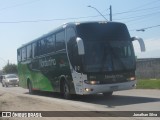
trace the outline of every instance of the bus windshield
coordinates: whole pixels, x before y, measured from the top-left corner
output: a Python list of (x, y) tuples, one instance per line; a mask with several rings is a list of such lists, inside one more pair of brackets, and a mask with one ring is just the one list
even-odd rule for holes
[(135, 68), (135, 61), (133, 52), (131, 42), (127, 41), (110, 41), (108, 42), (86, 42), (85, 47), (86, 55), (85, 53), (84, 59), (85, 63), (84, 64), (84, 68), (86, 72), (98, 72), (113, 71), (130, 70), (136, 69)]
[(131, 70), (135, 70), (135, 57), (132, 43), (130, 39), (130, 36), (127, 29), (125, 25), (119, 23), (115, 24), (109, 23), (111, 24), (106, 23), (96, 24), (93, 23), (89, 24), (83, 24), (78, 26), (77, 29), (78, 35), (83, 39), (84, 43), (85, 51), (83, 67), (85, 72), (107, 72), (120, 71)]

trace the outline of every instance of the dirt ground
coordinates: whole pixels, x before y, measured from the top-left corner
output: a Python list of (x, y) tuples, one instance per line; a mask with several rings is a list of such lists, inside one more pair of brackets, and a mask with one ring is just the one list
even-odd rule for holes
[[(96, 104), (88, 102), (83, 102), (83, 100), (78, 101), (74, 100), (65, 100), (61, 98), (48, 95), (38, 94), (34, 95), (30, 95), (28, 94), (28, 90), (22, 91), (24, 90), (17, 87), (12, 88), (12, 87), (8, 88), (4, 88), (0, 87), (0, 112), (7, 111), (21, 111), (19, 112), (27, 111), (31, 112), (36, 111), (84, 111), (98, 111), (121, 110), (129, 110), (127, 109), (134, 110), (132, 109), (138, 110), (144, 106), (145, 106), (145, 109), (150, 109), (155, 110), (155, 109), (159, 110), (159, 102), (158, 104), (159, 99), (160, 98), (155, 96), (159, 96), (159, 91), (153, 90), (145, 90), (146, 94), (144, 96), (144, 90), (134, 90), (135, 94), (137, 94), (136, 98), (130, 94), (134, 92), (132, 91), (127, 91), (127, 97), (126, 95), (126, 91), (124, 91), (117, 93), (118, 94), (113, 97), (113, 100), (114, 101), (102, 99), (104, 100), (98, 100), (103, 103), (101, 104)], [(131, 118), (123, 117), (77, 117), (80, 114), (73, 112), (70, 113), (75, 116), (75, 117), (63, 117), (63, 113), (59, 112), (62, 114), (60, 117), (50, 117), (34, 118), (19, 118), (15, 117), (5, 118), (0, 117), (0, 120), (83, 120), (118, 120), (159, 120), (159, 118), (147, 118), (129, 117)], [(107, 107), (109, 103), (116, 107), (117, 108)], [(119, 104), (114, 103), (118, 101), (114, 99), (114, 98), (118, 98)], [(98, 99), (102, 98), (103, 97), (99, 97)], [(102, 104), (105, 103), (104, 105)]]
[[(82, 111), (84, 110), (84, 108), (80, 106), (71, 105), (59, 103), (55, 101), (56, 102), (46, 101), (45, 99), (41, 99), (37, 98), (33, 95), (23, 95), (10, 93), (8, 92), (0, 91), (0, 111)], [(0, 120), (35, 120), (54, 120), (81, 120), (82, 118), (80, 117), (52, 117), (34, 118), (15, 118), (11, 117), (13, 118), (0, 118)], [(98, 119), (105, 120), (110, 118), (98, 117), (100, 118), (88, 117), (84, 117), (83, 116), (83, 120), (100, 120)], [(113, 120), (116, 118), (111, 118), (109, 119)], [(90, 109), (85, 109), (86, 110), (88, 111)]]

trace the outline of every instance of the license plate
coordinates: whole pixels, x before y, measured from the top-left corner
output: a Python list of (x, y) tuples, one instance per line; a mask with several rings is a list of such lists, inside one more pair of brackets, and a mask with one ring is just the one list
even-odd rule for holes
[(118, 90), (118, 86), (112, 86), (111, 85), (110, 90), (114, 91)]

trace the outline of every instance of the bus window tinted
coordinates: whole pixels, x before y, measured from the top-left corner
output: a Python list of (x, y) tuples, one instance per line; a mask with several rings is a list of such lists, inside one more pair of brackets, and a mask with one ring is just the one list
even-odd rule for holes
[(32, 52), (31, 45), (28, 45), (27, 48), (27, 59), (30, 59), (32, 56)]
[(46, 45), (46, 52), (49, 53), (56, 51), (55, 50), (55, 35), (53, 35), (48, 37), (47, 36), (45, 47)]
[(60, 50), (65, 49), (65, 41), (64, 43), (65, 36), (64, 31), (62, 31), (56, 34), (56, 51)]
[(26, 47), (25, 47), (23, 48), (22, 49), (22, 61), (26, 60)]
[(20, 48), (17, 52), (17, 59), (19, 63), (21, 60), (21, 50)]

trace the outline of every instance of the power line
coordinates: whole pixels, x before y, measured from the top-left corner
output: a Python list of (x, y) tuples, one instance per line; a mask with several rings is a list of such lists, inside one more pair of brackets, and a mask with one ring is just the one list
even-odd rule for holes
[[(150, 2), (137, 7), (131, 9), (127, 12), (132, 11), (139, 8), (146, 7), (148, 5), (155, 4), (156, 2), (160, 2), (160, 0), (157, 0)], [(123, 12), (122, 13), (123, 15)]]
[[(0, 24), (5, 23), (5, 24), (10, 23), (32, 23), (43, 22), (47, 22), (61, 20), (65, 20), (80, 19), (91, 18), (95, 17), (99, 17), (101, 15), (97, 15), (95, 16), (87, 16), (68, 18), (62, 18), (48, 19), (31, 20), (17, 21), (10, 21), (6, 22), (4, 21), (0, 22)], [(158, 11), (159, 12), (147, 14), (139, 16), (130, 17), (118, 19), (115, 20), (131, 19), (132, 19), (134, 20), (126, 21), (128, 22), (135, 21), (135, 19), (132, 18), (136, 18), (136, 20), (142, 19), (144, 19), (141, 17), (145, 17), (150, 15), (154, 15), (160, 12)], [(133, 10), (117, 13), (113, 14), (115, 15), (127, 13), (133, 12), (137, 12), (147, 10), (151, 10), (159, 8), (160, 6), (156, 6), (158, 7), (144, 8), (146, 9)], [(2, 9), (7, 9), (9, 8), (18, 6), (27, 4), (32, 3), (40, 0), (35, 0), (33, 1), (32, 1), (25, 3), (15, 5), (10, 7), (4, 8)], [(108, 14), (103, 15), (106, 16), (110, 14)], [(0, 10), (2, 10), (1, 8)], [(107, 10), (109, 10), (108, 8)], [(140, 19), (137, 19), (138, 18)]]
[[(148, 3), (144, 4), (134, 8), (133, 9), (141, 8), (146, 6), (149, 5), (157, 3), (155, 2), (160, 2), (160, 0), (154, 0), (156, 1), (152, 1)], [(131, 10), (132, 10), (132, 9), (131, 8)]]
[[(32, 23), (45, 22), (56, 21), (60, 20), (58, 21), (62, 20), (66, 20), (81, 19), (92, 18), (96, 17), (100, 17), (100, 15), (97, 15), (93, 16), (88, 16), (76, 17), (66, 18), (62, 18), (48, 19), (44, 19), (34, 20), (30, 20), (26, 21), (28, 20), (18, 21), (9, 21), (7, 22), (3, 21), (1, 22), (0, 20), (0, 24), (4, 24), (2, 23), (6, 24), (9, 23), (10, 24), (14, 23), (12, 24), (16, 23), (14, 24), (19, 23)], [(127, 23), (133, 21), (140, 20), (141, 19), (145, 19), (143, 18), (148, 16), (151, 17), (152, 15), (159, 14), (160, 12), (159, 10), (158, 12), (150, 13), (151, 14), (146, 14), (138, 16), (123, 18), (119, 19), (115, 19), (117, 20), (132, 19), (134, 19), (126, 22)], [(106, 16), (110, 14), (105, 14), (107, 15), (103, 15)], [(137, 19), (138, 18), (140, 19)]]
[(139, 20), (144, 19), (146, 19), (146, 17), (151, 17), (152, 16), (160, 13), (160, 11), (159, 11), (155, 13), (149, 13), (151, 14), (144, 15), (138, 19), (136, 18), (125, 22), (125, 23), (129, 23), (130, 22)]
[(144, 30), (153, 28), (158, 27), (160, 27), (160, 25), (156, 25), (154, 26), (147, 27), (145, 28), (139, 29), (136, 31), (140, 30)]
[(139, 29), (133, 29), (128, 31), (143, 31), (143, 32), (147, 29), (155, 28), (156, 27), (160, 27), (160, 25), (156, 25), (152, 26)]
[[(153, 15), (158, 14), (160, 13), (160, 11), (156, 12), (147, 14), (140, 15), (138, 16), (128, 17), (117, 19), (114, 20), (121, 20), (128, 19), (138, 18), (142, 18)], [(131, 21), (133, 21), (132, 19)], [(129, 20), (128, 22), (130, 22)], [(138, 19), (136, 19), (136, 20), (137, 20)]]
[(95, 15), (97, 16), (93, 16), (79, 17), (67, 18), (63, 18), (49, 19), (42, 19), (36, 20), (32, 20), (24, 21), (26, 20), (22, 21), (12, 21), (4, 22), (0, 22), (0, 24), (4, 24), (2, 23), (6, 24), (11, 23), (9, 24), (16, 23), (14, 24), (19, 23), (32, 23), (43, 22), (47, 22), (61, 20), (66, 20), (79, 19), (91, 18), (96, 17), (100, 17), (100, 15)]
[(160, 6), (156, 6), (158, 7), (154, 7), (142, 9), (137, 10), (127, 11), (116, 13), (112, 14), (115, 15), (119, 15), (133, 12), (137, 12), (147, 10), (151, 10), (155, 9), (160, 8)]
[(28, 2), (17, 4), (10, 6), (2, 8), (0, 10), (1, 11), (8, 9), (17, 7), (29, 4), (39, 1), (41, 0), (33, 0)]
[[(97, 15), (93, 16), (88, 16), (76, 17), (66, 18), (62, 18), (48, 19), (44, 19), (34, 20), (30, 20), (26, 21), (28, 20), (18, 21), (10, 21), (6, 22), (4, 21), (0, 22), (2, 24), (3, 23), (7, 24), (8, 23), (30, 23), (45, 22), (55, 21), (62, 20), (66, 20), (79, 19), (83, 19), (96, 17), (100, 17), (100, 15)], [(140, 19), (145, 17), (147, 16), (154, 15), (158, 13), (160, 13), (160, 11), (152, 13), (149, 14), (146, 14), (138, 16), (124, 18), (118, 19), (115, 20), (119, 20), (128, 19), (139, 18), (140, 16)], [(128, 22), (134, 21), (135, 19), (133, 20), (127, 21)], [(106, 16), (110, 14), (108, 14), (103, 15)], [(136, 19), (136, 20), (140, 20), (138, 19)]]

